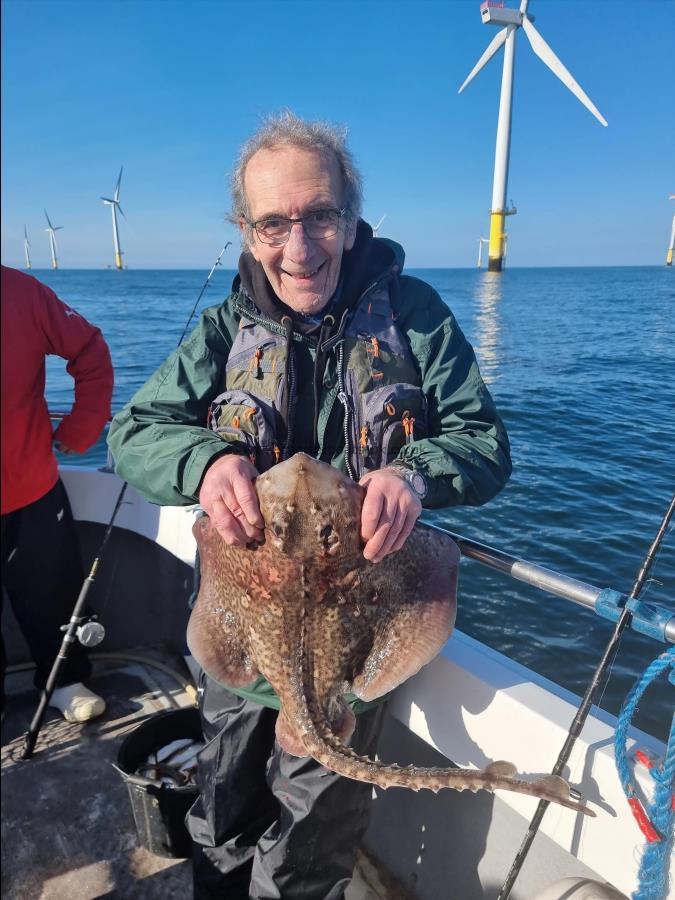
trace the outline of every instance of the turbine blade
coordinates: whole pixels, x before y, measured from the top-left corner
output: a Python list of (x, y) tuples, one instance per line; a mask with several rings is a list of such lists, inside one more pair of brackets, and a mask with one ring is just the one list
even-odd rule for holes
[(540, 35), (526, 16), (524, 16), (522, 26), (534, 52), (578, 99), (594, 116), (605, 128), (608, 123), (567, 69)]
[(117, 209), (124, 218), (126, 219), (126, 217), (119, 203), (114, 204), (116, 205)]
[(462, 93), (464, 89), (504, 43), (506, 39), (508, 29), (504, 28), (495, 36), (473, 69), (460, 88), (458, 93)]
[(123, 165), (120, 170), (120, 171), (116, 185), (114, 196), (115, 200), (118, 200), (119, 198), (120, 187), (122, 174), (123, 170)]
[(115, 201), (113, 199), (101, 196), (101, 198), (100, 198), (103, 202), (109, 204), (113, 204)]
[(47, 213), (46, 209), (44, 209), (45, 216), (48, 223), (49, 228), (52, 228), (52, 226)]
[(374, 227), (372, 230), (377, 231), (386, 217), (386, 213), (385, 213)]

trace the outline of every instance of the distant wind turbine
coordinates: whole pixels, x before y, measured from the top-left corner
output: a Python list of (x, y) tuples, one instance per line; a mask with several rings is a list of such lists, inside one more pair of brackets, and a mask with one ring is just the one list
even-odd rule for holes
[(117, 218), (117, 209), (123, 217), (124, 214), (119, 202), (120, 188), (123, 166), (121, 166), (120, 171), (115, 189), (113, 198), (101, 197), (105, 205), (111, 205), (113, 233), (115, 256), (115, 263), (116, 269), (120, 270), (123, 268), (122, 259), (122, 252), (120, 248), (119, 236)]
[(382, 216), (378, 223), (373, 227), (373, 236), (377, 238), (379, 228), (386, 217), (386, 213), (382, 215)]
[(28, 237), (27, 232), (26, 226), (24, 224), (24, 243), (25, 265), (26, 269), (30, 270), (32, 268), (29, 250), (30, 244)]
[(52, 226), (52, 225), (45, 208), (44, 213), (49, 227), (46, 230), (49, 235), (50, 247), (52, 259), (52, 269), (58, 269), (57, 248), (55, 234), (56, 230), (61, 230), (64, 226)]
[(533, 26), (533, 18), (527, 14), (528, 0), (521, 0), (519, 10), (507, 8), (504, 3), (487, 0), (480, 7), (483, 24), (505, 25), (493, 39), (459, 90), (459, 94), (504, 44), (505, 46), (496, 145), (489, 243), (488, 270), (493, 271), (502, 271), (505, 252), (505, 217), (516, 212), (506, 207), (511, 124), (511, 115), (516, 32), (521, 26), (534, 52), (595, 117), (606, 127), (607, 122), (569, 72)]
[(483, 244), (489, 243), (489, 240), (485, 238), (481, 235), (478, 241), (478, 251), (477, 268), (481, 269), (482, 265), (482, 258)]
[[(674, 214), (672, 225), (670, 242), (669, 247), (667, 252), (666, 265), (668, 266), (672, 266), (673, 260), (673, 256), (675, 248), (675, 216)], [(668, 196), (670, 200), (675, 200), (675, 193)]]

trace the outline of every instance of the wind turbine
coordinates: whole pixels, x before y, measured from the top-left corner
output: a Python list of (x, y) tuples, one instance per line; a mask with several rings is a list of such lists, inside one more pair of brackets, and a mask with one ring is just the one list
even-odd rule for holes
[(459, 90), (459, 94), (504, 44), (504, 57), (497, 131), (490, 229), (488, 271), (502, 271), (505, 252), (505, 217), (516, 212), (506, 208), (506, 200), (510, 143), (513, 78), (516, 32), (522, 28), (534, 52), (595, 117), (606, 127), (607, 122), (559, 59), (532, 25), (533, 18), (527, 14), (528, 0), (521, 0), (519, 10), (506, 8), (503, 2), (488, 0), (481, 5), (481, 16), (483, 23), (503, 27), (493, 39)]
[(373, 236), (376, 237), (378, 236), (378, 231), (383, 222), (386, 217), (386, 213), (382, 215), (382, 216), (378, 222), (374, 227), (373, 225)]
[(489, 240), (485, 238), (481, 235), (478, 241), (478, 254), (477, 267), (480, 269), (482, 266), (482, 258), (483, 244), (489, 243)]
[(30, 243), (28, 239), (27, 230), (24, 224), (24, 243), (25, 265), (26, 269), (30, 270), (32, 268), (29, 251)]
[[(670, 242), (669, 247), (667, 252), (666, 263), (667, 266), (672, 266), (673, 261), (673, 257), (675, 246), (675, 214), (673, 218)], [(668, 196), (670, 200), (675, 200), (675, 193)]]
[(113, 198), (100, 197), (105, 205), (110, 205), (112, 212), (112, 221), (115, 256), (115, 263), (116, 269), (123, 270), (122, 257), (122, 252), (120, 247), (117, 218), (117, 209), (124, 217), (124, 214), (119, 202), (120, 187), (123, 168), (122, 165), (118, 178), (115, 189)]
[(52, 269), (58, 269), (58, 262), (56, 252), (56, 243), (55, 232), (62, 229), (64, 226), (52, 226), (52, 225), (45, 208), (44, 213), (49, 227), (46, 230), (49, 235), (50, 246), (52, 259)]

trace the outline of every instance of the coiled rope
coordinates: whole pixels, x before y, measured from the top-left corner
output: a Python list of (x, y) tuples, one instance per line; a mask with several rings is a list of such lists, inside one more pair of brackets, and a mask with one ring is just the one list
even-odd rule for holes
[(637, 706), (645, 691), (654, 680), (672, 666), (669, 678), (675, 685), (675, 647), (670, 647), (648, 666), (644, 674), (633, 686), (620, 711), (615, 737), (615, 760), (621, 783), (636, 821), (647, 841), (641, 860), (638, 876), (638, 889), (632, 895), (633, 900), (665, 900), (668, 896), (669, 869), (670, 857), (673, 844), (673, 830), (675, 814), (675, 714), (673, 718), (664, 761), (661, 765), (655, 765), (641, 750), (635, 754), (637, 761), (646, 765), (655, 783), (652, 800), (646, 810), (638, 797), (626, 751), (627, 732)]

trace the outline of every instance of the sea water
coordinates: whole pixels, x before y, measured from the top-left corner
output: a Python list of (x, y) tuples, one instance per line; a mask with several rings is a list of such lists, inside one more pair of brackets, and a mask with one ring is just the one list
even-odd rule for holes
[[(594, 585), (628, 593), (675, 488), (675, 268), (622, 268), (508, 269), (500, 274), (477, 270), (435, 269), (407, 270), (435, 286), (475, 349), (483, 373), (510, 434), (514, 471), (501, 494), (482, 508), (459, 507), (425, 513), (426, 518), (461, 534)], [(458, 628), (579, 694), (583, 692), (606, 644), (613, 625), (591, 611), (519, 583), (473, 562), (464, 562), (460, 580)], [(34, 274), (105, 333), (115, 365), (114, 409), (119, 409), (175, 347), (206, 278), (206, 271), (35, 271)], [(615, 714), (633, 683), (667, 645), (632, 632), (624, 636), (599, 705)], [(675, 535), (671, 527), (641, 599), (675, 610)], [(664, 738), (670, 726), (675, 690), (663, 677), (648, 690), (638, 710), (637, 725)], [(72, 402), (72, 383), (61, 360), (49, 359), (47, 394), (51, 410), (67, 410)], [(234, 272), (217, 269), (197, 309), (220, 302), (228, 294)], [(103, 440), (89, 454), (65, 459), (69, 464), (102, 465), (107, 455)]]

